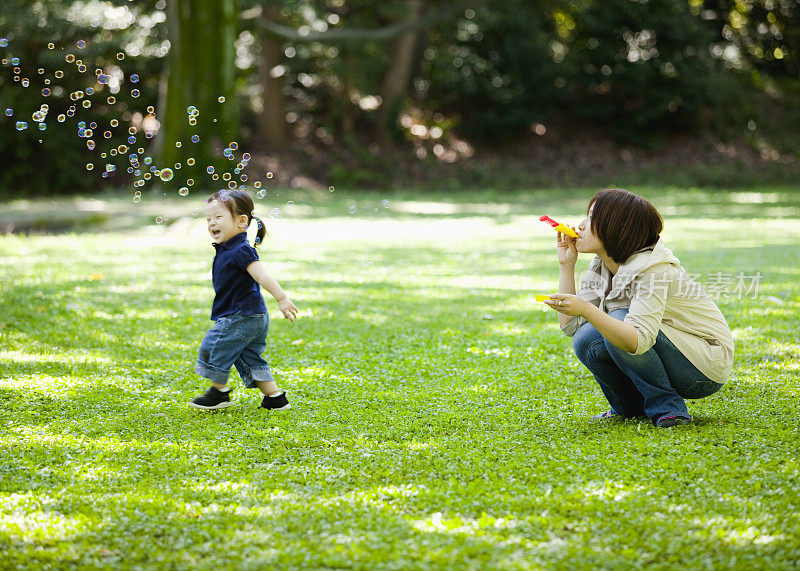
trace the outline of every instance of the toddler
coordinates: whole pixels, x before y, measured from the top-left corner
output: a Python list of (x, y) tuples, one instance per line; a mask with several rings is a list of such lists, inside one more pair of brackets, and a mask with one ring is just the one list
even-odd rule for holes
[(206, 214), (208, 230), (214, 240), (215, 254), (212, 269), (212, 280), (215, 293), (212, 309), (211, 318), (215, 323), (201, 342), (195, 372), (211, 381), (211, 386), (204, 394), (193, 399), (189, 404), (197, 409), (214, 410), (232, 406), (228, 377), (231, 366), (235, 366), (247, 388), (258, 388), (264, 394), (260, 408), (283, 410), (291, 407), (284, 392), (278, 390), (267, 361), (260, 355), (266, 347), (269, 318), (259, 285), (263, 286), (275, 299), (283, 316), (293, 322), (299, 311), (281, 287), (265, 270), (254, 247), (248, 245), (246, 231), (251, 221), (255, 219), (258, 225), (256, 246), (263, 240), (265, 229), (263, 223), (253, 215), (254, 202), (247, 193), (239, 190), (221, 190), (208, 198)]

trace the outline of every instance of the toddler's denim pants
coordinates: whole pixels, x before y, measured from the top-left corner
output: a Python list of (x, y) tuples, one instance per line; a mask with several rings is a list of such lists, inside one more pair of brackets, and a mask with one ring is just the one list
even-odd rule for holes
[(268, 362), (260, 355), (266, 349), (266, 338), (269, 326), (269, 316), (265, 313), (244, 316), (238, 313), (216, 319), (214, 326), (206, 334), (200, 345), (199, 356), (195, 369), (196, 373), (216, 383), (226, 385), (231, 367), (235, 366), (247, 388), (256, 388), (255, 381), (266, 382), (274, 380)]
[[(585, 322), (576, 332), (573, 338), (573, 346), (577, 357), (591, 372), (611, 406), (612, 412), (627, 417), (647, 416), (655, 422), (665, 416), (675, 416), (690, 417), (684, 399), (699, 399), (717, 392), (722, 385), (709, 379), (694, 366), (669, 340), (663, 332), (659, 332), (654, 346), (641, 355), (632, 355), (615, 346), (602, 336), (594, 326)], [(623, 321), (628, 312), (625, 308), (610, 312), (610, 316)]]

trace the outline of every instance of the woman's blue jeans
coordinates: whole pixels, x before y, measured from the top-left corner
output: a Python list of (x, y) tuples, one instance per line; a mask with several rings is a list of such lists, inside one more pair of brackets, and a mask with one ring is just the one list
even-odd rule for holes
[[(645, 416), (656, 422), (664, 416), (690, 417), (684, 399), (699, 399), (717, 392), (722, 385), (710, 380), (693, 365), (669, 340), (663, 332), (659, 332), (654, 346), (641, 355), (632, 355), (612, 344), (590, 323), (585, 323), (576, 332), (573, 338), (573, 347), (578, 358), (592, 373), (609, 403), (613, 412), (627, 418)], [(610, 316), (623, 321), (628, 310), (621, 309), (610, 312)]]

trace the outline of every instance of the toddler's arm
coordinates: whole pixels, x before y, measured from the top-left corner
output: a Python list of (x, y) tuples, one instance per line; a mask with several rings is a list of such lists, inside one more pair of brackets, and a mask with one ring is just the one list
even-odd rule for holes
[(298, 313), (298, 309), (296, 307), (288, 297), (278, 282), (267, 273), (263, 265), (258, 261), (253, 261), (246, 269), (256, 282), (266, 289), (278, 303), (279, 309), (286, 318), (293, 322)]

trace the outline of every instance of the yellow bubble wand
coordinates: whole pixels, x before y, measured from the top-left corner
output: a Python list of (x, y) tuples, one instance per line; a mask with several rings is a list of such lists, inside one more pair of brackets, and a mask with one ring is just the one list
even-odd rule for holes
[(575, 231), (561, 223), (557, 222), (548, 216), (544, 215), (538, 219), (547, 223), (553, 227), (557, 231), (574, 238), (578, 238), (579, 236)]

